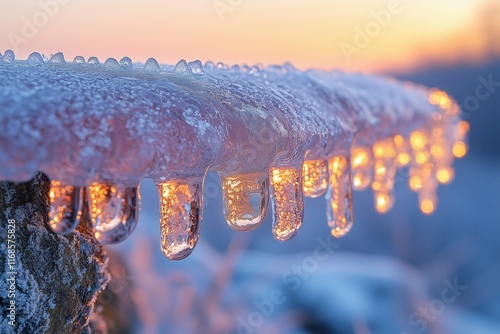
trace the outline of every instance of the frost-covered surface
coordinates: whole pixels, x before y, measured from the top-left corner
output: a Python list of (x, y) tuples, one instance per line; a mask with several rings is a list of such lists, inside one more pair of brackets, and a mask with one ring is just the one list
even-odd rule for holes
[[(86, 232), (81, 229), (67, 236), (56, 235), (44, 227), (49, 222), (46, 213), (48, 209), (47, 195), (49, 188), (49, 181), (40, 172), (30, 183), (18, 184), (7, 182), (0, 182), (0, 260), (1, 267), (0, 276), (0, 333), (89, 333), (89, 318), (92, 313), (95, 300), (99, 292), (103, 289), (109, 278), (105, 271), (107, 260), (100, 245)], [(7, 260), (8, 237), (6, 223), (8, 219), (15, 219), (15, 261), (11, 269)], [(11, 272), (15, 272), (16, 290), (14, 299), (7, 298), (7, 278), (12, 276)], [(7, 307), (11, 300), (15, 300), (15, 327), (8, 324), (11, 319), (7, 317)]]
[(179, 62), (176, 67), (159, 65), (152, 59), (144, 65), (132, 65), (126, 58), (120, 62), (108, 61), (104, 64), (84, 63), (79, 59), (67, 64), (59, 53), (45, 63), (39, 55), (33, 55), (26, 61), (15, 61), (6, 53), (0, 65), (0, 179), (25, 180), (39, 170), (67, 184), (82, 185), (93, 179), (109, 180), (136, 185), (144, 176), (159, 180), (202, 175), (208, 167), (225, 174), (262, 171), (272, 166), (291, 166), (300, 164), (309, 149), (308, 158), (324, 158), (347, 151), (351, 137), (369, 142), (398, 133), (403, 135), (426, 123), (439, 108), (428, 103), (429, 90), (380, 77), (319, 71), (300, 71), (289, 65), (262, 68), (219, 65)]

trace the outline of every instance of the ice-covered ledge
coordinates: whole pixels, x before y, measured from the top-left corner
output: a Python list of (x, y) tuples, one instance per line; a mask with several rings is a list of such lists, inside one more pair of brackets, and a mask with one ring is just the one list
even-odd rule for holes
[(460, 121), (457, 106), (445, 93), (381, 77), (320, 71), (300, 71), (291, 66), (252, 67), (180, 61), (176, 66), (161, 66), (152, 58), (144, 64), (134, 64), (127, 56), (119, 62), (112, 58), (101, 64), (96, 58), (77, 57), (73, 62), (65, 62), (62, 53), (45, 60), (36, 52), (26, 61), (15, 60), (12, 52), (5, 52), (0, 63), (0, 179), (20, 181), (29, 178), (40, 169), (52, 179), (51, 200), (51, 228), (63, 234), (72, 231), (78, 222), (83, 192), (87, 193), (95, 237), (105, 243), (119, 242), (131, 233), (136, 224), (139, 207), (137, 187), (143, 177), (152, 178), (157, 184), (161, 204), (162, 248), (166, 256), (173, 259), (183, 258), (191, 252), (198, 240), (202, 206), (203, 179), (207, 170), (216, 170), (221, 177), (224, 199), (224, 213), (230, 226), (240, 232), (257, 228), (266, 213), (270, 195), (274, 211), (273, 234), (280, 241), (294, 237), (302, 222), (304, 194), (313, 198), (326, 192), (328, 221), (334, 236), (343, 236), (352, 226), (351, 188), (361, 189), (371, 186), (375, 193), (375, 204), (378, 211), (387, 212), (393, 204), (392, 189), (397, 168), (410, 165), (410, 188), (419, 192), (421, 210), (427, 213), (434, 211), (436, 185), (451, 181), (453, 155), (462, 156), (467, 148), (463, 140), (468, 124)]

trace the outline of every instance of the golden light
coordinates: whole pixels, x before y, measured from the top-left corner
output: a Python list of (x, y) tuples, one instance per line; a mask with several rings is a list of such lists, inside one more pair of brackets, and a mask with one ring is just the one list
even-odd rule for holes
[(461, 158), (465, 156), (467, 152), (467, 146), (464, 142), (460, 141), (457, 141), (453, 146), (453, 155), (457, 158)]
[(410, 177), (409, 182), (410, 189), (413, 191), (418, 191), (421, 189), (422, 189), (423, 184), (423, 180), (421, 176), (417, 175), (415, 175)]
[(289, 168), (273, 168), (272, 173), (273, 177), (271, 182), (274, 217), (273, 222), (273, 234), (274, 238), (280, 241), (285, 241), (289, 240), (295, 236), (302, 224), (303, 216), (303, 201), (300, 180), (301, 177), (299, 169)]
[(447, 184), (452, 180), (453, 176), (453, 170), (449, 168), (445, 168), (447, 169), (441, 169), (437, 171), (436, 176), (437, 180), (442, 184)]
[(420, 209), (423, 213), (427, 215), (428, 215), (435, 211), (433, 210), (435, 209), (434, 204), (431, 200), (427, 199), (424, 200), (420, 202)]
[(323, 160), (312, 160), (310, 161), (305, 161), (303, 165), (302, 172), (303, 191), (305, 196), (312, 198), (320, 196), (326, 191), (328, 184), (328, 169), (327, 162)]
[(352, 148), (351, 153), (352, 158), (351, 163), (353, 168), (358, 168), (356, 167), (364, 166), (368, 164), (370, 159), (368, 149), (360, 147), (357, 147), (353, 149)]
[(445, 153), (445, 147), (444, 149), (443, 145), (437, 144), (432, 144), (430, 152), (433, 157), (438, 159), (444, 157)]
[(429, 102), (434, 105), (439, 105), (441, 108), (446, 109), (450, 109), (452, 105), (452, 101), (449, 97), (444, 91), (436, 90), (432, 90), (430, 95), (429, 98)]
[(428, 160), (428, 156), (427, 152), (421, 151), (422, 152), (418, 152), (415, 156), (415, 160), (417, 164), (421, 165), (427, 162)]
[(410, 141), (411, 147), (415, 150), (424, 150), (426, 145), (427, 145), (427, 137), (423, 132), (419, 131), (415, 131), (411, 133), (410, 137)]
[(391, 202), (391, 198), (387, 194), (381, 193), (376, 193), (375, 196), (376, 208), (377, 212), (381, 213), (385, 213), (389, 211)]
[(403, 167), (409, 164), (410, 160), (411, 159), (409, 154), (405, 153), (399, 153), (397, 157), (397, 161), (401, 167)]

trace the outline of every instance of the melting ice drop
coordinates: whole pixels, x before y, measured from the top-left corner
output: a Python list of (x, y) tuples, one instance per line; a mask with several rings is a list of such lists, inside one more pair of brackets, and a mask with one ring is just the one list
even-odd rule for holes
[(351, 230), (353, 223), (352, 194), (351, 173), (351, 166), (348, 158), (344, 156), (334, 156), (328, 160), (329, 180), (329, 184), (325, 198), (327, 202), (327, 214), (328, 224), (331, 230), (333, 236), (338, 238), (343, 236)]
[(309, 161), (305, 161), (303, 165), (302, 172), (303, 192), (306, 197), (315, 198), (320, 196), (325, 193), (328, 185), (328, 171), (327, 162), (323, 160), (311, 160)]
[(61, 234), (71, 233), (77, 226), (80, 220), (81, 214), (83, 197), (82, 196), (83, 193), (82, 188), (73, 186), (65, 185), (56, 180), (52, 180), (50, 184), (49, 201), (50, 205), (49, 218), (49, 225), (52, 231)]
[(203, 206), (202, 201), (203, 185), (203, 177), (180, 181), (175, 180), (156, 183), (160, 199), (160, 218), (161, 240), (161, 246), (163, 254), (170, 260), (181, 260), (188, 256), (194, 249), (199, 240)]
[(240, 174), (228, 176), (221, 175), (222, 188), (223, 192), (223, 212), (229, 226), (236, 231), (251, 231), (258, 227), (265, 217), (267, 211), (269, 199), (269, 174), (267, 170), (262, 172), (256, 173)]
[(303, 211), (304, 205), (303, 200), (301, 178), (301, 174), (300, 169), (286, 168), (273, 168), (271, 176), (272, 197), (273, 219), (273, 234), (276, 239), (280, 241), (286, 241), (291, 239), (295, 236), (302, 224), (303, 218)]
[(118, 185), (95, 182), (88, 186), (88, 198), (91, 221), (94, 236), (103, 244), (112, 244), (119, 243), (127, 239), (134, 230), (137, 224), (139, 212), (140, 198), (138, 187), (126, 187), (122, 185)]

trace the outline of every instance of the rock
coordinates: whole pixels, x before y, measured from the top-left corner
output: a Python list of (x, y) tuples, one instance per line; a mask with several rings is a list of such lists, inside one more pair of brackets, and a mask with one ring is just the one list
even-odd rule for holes
[[(48, 205), (49, 179), (40, 172), (33, 179), (25, 183), (0, 182), (0, 264), (2, 268), (0, 275), (0, 327), (4, 333), (92, 333), (90, 321), (96, 299), (109, 280), (106, 270), (108, 260), (103, 249), (81, 223), (76, 232), (66, 235), (58, 235), (48, 230)], [(12, 276), (15, 281), (15, 295), (8, 295)], [(15, 302), (15, 320), (7, 308), (13, 301)], [(85, 211), (81, 219), (86, 219)]]

